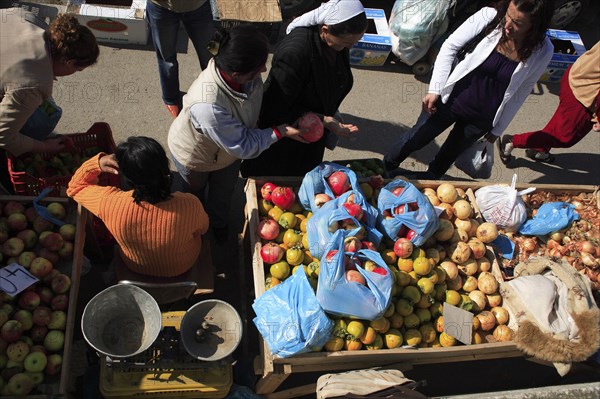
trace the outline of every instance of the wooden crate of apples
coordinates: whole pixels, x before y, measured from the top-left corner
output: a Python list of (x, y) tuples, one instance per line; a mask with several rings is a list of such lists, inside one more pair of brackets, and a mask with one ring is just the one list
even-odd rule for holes
[(73, 221), (60, 227), (41, 217), (33, 206), (32, 197), (8, 197), (0, 197), (0, 268), (17, 263), (22, 266), (39, 280), (18, 294), (11, 296), (14, 285), (8, 280), (0, 279), (0, 396), (25, 396), (39, 394), (53, 395), (64, 392), (67, 379), (61, 373), (68, 360), (73, 324), (74, 305), (69, 303), (76, 300), (72, 297), (77, 281), (71, 282), (74, 253), (83, 243), (75, 243), (77, 221), (74, 214), (75, 207), (69, 207), (69, 200), (58, 198), (44, 202), (48, 213), (58, 220)]
[[(509, 327), (508, 312), (502, 306), (502, 298), (498, 291), (498, 276), (491, 273), (495, 258), (486, 245), (498, 236), (496, 225), (477, 220), (465, 191), (449, 183), (444, 183), (435, 188), (423, 188), (422, 192), (433, 205), (441, 209), (439, 229), (420, 247), (413, 246), (408, 231), (395, 239), (385, 238), (378, 247), (361, 237), (350, 236), (345, 239), (345, 250), (349, 252), (365, 248), (378, 251), (395, 276), (390, 304), (383, 316), (375, 320), (336, 319), (332, 336), (323, 351), (396, 349), (405, 346), (424, 348), (447, 347), (463, 344), (444, 332), (443, 302), (447, 302), (473, 313), (472, 344), (512, 340), (513, 332)], [(282, 282), (293, 273), (306, 272), (313, 288), (317, 288), (319, 273), (319, 259), (313, 258), (309, 250), (306, 224), (313, 214), (302, 207), (297, 198), (297, 186), (285, 186), (263, 181), (257, 188), (257, 205), (260, 218), (255, 233), (260, 238), (259, 253), (265, 277), (264, 288), (268, 289)], [(369, 183), (362, 183), (361, 188), (365, 197), (371, 204), (375, 204), (383, 183), (382, 179), (370, 179)], [(339, 184), (339, 178), (329, 184), (335, 194), (339, 195), (351, 188), (348, 184)], [(322, 193), (317, 193), (315, 199), (316, 204), (324, 204), (329, 199)]]

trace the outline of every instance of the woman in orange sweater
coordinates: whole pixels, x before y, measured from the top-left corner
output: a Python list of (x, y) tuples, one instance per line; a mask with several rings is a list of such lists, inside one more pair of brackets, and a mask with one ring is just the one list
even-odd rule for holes
[[(146, 137), (129, 137), (126, 142), (120, 144), (113, 156), (101, 153), (85, 162), (76, 172), (69, 183), (67, 194), (103, 221), (119, 245), (119, 253), (126, 266), (133, 272), (151, 276), (170, 277), (181, 275), (193, 266), (200, 253), (203, 235), (208, 231), (208, 216), (199, 200), (193, 194), (177, 192), (170, 194), (171, 175), (168, 160), (163, 148), (156, 140)], [(133, 189), (125, 192), (117, 187), (98, 186), (98, 177), (102, 172), (120, 174)]]

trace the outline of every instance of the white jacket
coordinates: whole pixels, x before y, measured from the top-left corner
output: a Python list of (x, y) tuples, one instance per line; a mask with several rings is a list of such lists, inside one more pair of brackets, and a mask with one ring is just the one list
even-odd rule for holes
[[(453, 61), (457, 52), (483, 29), (485, 28), (497, 12), (494, 8), (484, 7), (472, 16), (445, 40), (436, 59), (428, 92), (440, 95), (443, 103), (447, 102), (456, 83), (484, 62), (496, 47), (502, 36), (502, 29), (497, 29), (493, 31), (479, 43), (472, 53), (466, 55), (464, 59), (451, 71)], [(535, 50), (528, 59), (519, 63), (514, 71), (509, 85), (494, 118), (491, 133), (497, 136), (501, 136), (516, 114), (547, 66), (553, 54), (553, 46), (547, 36), (541, 47)]]

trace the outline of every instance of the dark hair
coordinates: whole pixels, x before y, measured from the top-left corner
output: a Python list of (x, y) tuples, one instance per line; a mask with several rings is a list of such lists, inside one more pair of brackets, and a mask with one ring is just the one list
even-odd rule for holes
[(128, 138), (126, 142), (121, 143), (118, 145), (115, 153), (119, 167), (120, 173), (133, 188), (133, 194), (134, 202), (138, 204), (143, 201), (153, 204), (166, 200), (171, 196), (170, 192), (171, 176), (168, 159), (162, 146), (154, 139), (147, 137), (137, 136), (133, 136)]
[(213, 46), (218, 47), (215, 51), (215, 63), (217, 67), (225, 72), (230, 73), (236, 72), (242, 74), (248, 73), (254, 71), (263, 65), (267, 60), (269, 49), (269, 42), (267, 36), (249, 23), (235, 26), (228, 30), (221, 28), (215, 34)]
[(60, 58), (66, 61), (70, 60), (74, 60), (77, 67), (87, 67), (96, 63), (99, 53), (99, 48), (95, 37), (90, 29), (80, 24), (74, 14), (61, 14), (52, 21), (46, 33), (50, 46), (50, 51), (53, 58)]
[[(520, 59), (525, 60), (538, 48), (542, 45), (546, 37), (546, 32), (550, 25), (554, 9), (554, 0), (502, 0), (495, 7), (500, 17), (499, 26), (505, 22), (505, 16), (511, 1), (515, 5), (518, 10), (528, 15), (531, 25), (530, 31), (526, 36), (521, 46), (517, 51)], [(506, 40), (503, 33), (502, 41)]]
[(334, 36), (341, 36), (347, 34), (361, 34), (365, 32), (368, 26), (368, 20), (364, 11), (348, 20), (335, 24), (327, 25), (330, 34)]

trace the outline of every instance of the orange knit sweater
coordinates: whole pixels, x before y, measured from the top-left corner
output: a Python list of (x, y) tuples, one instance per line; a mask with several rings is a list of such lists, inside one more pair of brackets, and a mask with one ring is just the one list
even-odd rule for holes
[(190, 269), (200, 253), (203, 235), (208, 229), (208, 216), (198, 198), (191, 194), (175, 192), (170, 199), (153, 205), (146, 202), (135, 204), (131, 191), (123, 191), (116, 187), (105, 187), (97, 185), (100, 173), (99, 160), (102, 153), (85, 162), (76, 172), (69, 183), (67, 194), (103, 221), (120, 246), (120, 252), (124, 262), (134, 272), (146, 275), (168, 277), (180, 275)]

